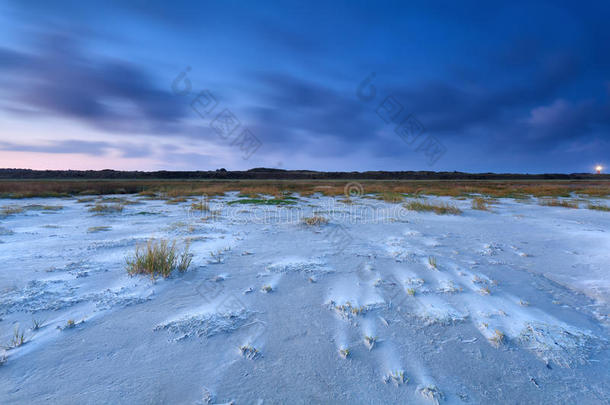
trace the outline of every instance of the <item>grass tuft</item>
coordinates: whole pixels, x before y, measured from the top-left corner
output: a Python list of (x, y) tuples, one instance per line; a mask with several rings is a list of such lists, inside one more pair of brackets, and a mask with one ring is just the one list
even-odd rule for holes
[(497, 329), (495, 329), (494, 333), (489, 339), (490, 342), (496, 347), (498, 347), (504, 343), (506, 339), (504, 333), (500, 331)]
[(15, 206), (5, 206), (0, 209), (0, 216), (4, 216), (3, 217), (16, 214), (23, 213), (24, 211), (23, 207)]
[(381, 193), (380, 193), (377, 198), (386, 202), (391, 203), (398, 203), (403, 202), (405, 197), (401, 193), (386, 191)]
[(480, 197), (477, 197), (472, 200), (472, 209), (485, 211), (489, 210), (489, 208), (485, 199)]
[(587, 208), (591, 210), (595, 210), (607, 212), (610, 212), (610, 207), (602, 205), (600, 205), (588, 204)]
[(187, 243), (182, 253), (178, 254), (175, 240), (171, 244), (166, 240), (160, 240), (158, 241), (150, 239), (145, 246), (138, 245), (134, 254), (126, 259), (127, 272), (131, 275), (140, 274), (145, 274), (150, 275), (153, 279), (160, 275), (165, 278), (169, 277), (174, 269), (182, 272), (186, 271), (191, 264), (192, 256), (189, 252), (189, 244)]
[(13, 336), (10, 342), (9, 347), (10, 348), (16, 348), (22, 346), (25, 342), (25, 332), (20, 329), (19, 325), (17, 325), (14, 330), (13, 332)]
[(32, 318), (32, 328), (30, 328), (34, 331), (39, 330), (42, 326), (44, 322), (45, 321), (40, 319), (34, 318)]
[(364, 338), (364, 340), (365, 344), (369, 351), (371, 351), (375, 345), (377, 341), (377, 338), (378, 337), (365, 335)]
[(327, 224), (328, 223), (328, 219), (320, 216), (314, 216), (310, 217), (307, 217), (303, 218), (303, 223), (310, 226), (323, 225)]
[(240, 346), (240, 352), (243, 357), (253, 360), (259, 357), (260, 353), (256, 348), (249, 344), (245, 344), (245, 345)]
[(96, 203), (94, 206), (89, 208), (88, 212), (93, 212), (98, 214), (102, 214), (119, 213), (123, 211), (124, 207), (125, 206), (121, 203), (117, 204), (108, 204)]
[(209, 203), (208, 205), (207, 201), (202, 200), (198, 202), (196, 202), (191, 204), (191, 211), (195, 211), (206, 212), (210, 210)]
[(445, 214), (458, 215), (462, 213), (462, 212), (457, 206), (447, 203), (434, 204), (421, 201), (411, 201), (403, 205), (406, 209), (415, 211), (424, 212), (433, 212), (439, 215), (447, 215)]
[(404, 371), (400, 370), (396, 370), (388, 373), (384, 378), (384, 382), (386, 383), (391, 382), (395, 385), (398, 386), (408, 382), (408, 378), (405, 378)]
[(539, 204), (543, 206), (557, 207), (561, 207), (574, 209), (578, 209), (579, 207), (578, 203), (574, 201), (561, 200), (557, 199), (543, 199), (545, 200), (541, 200)]
[(111, 230), (111, 227), (109, 226), (97, 226), (93, 227), (89, 227), (87, 230), (88, 233), (92, 233)]

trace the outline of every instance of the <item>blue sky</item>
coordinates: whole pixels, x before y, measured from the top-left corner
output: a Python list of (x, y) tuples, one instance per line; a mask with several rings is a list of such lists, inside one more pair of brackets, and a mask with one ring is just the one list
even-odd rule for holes
[[(591, 172), (596, 164), (610, 164), (610, 35), (608, 2), (411, 2), (359, 1), (293, 2), (237, 1), (197, 2), (126, 1), (81, 2), (6, 1), (0, 4), (0, 167), (167, 170), (246, 169), (256, 167), (327, 170), (430, 170), (484, 172)], [(210, 101), (202, 115), (202, 100)]]

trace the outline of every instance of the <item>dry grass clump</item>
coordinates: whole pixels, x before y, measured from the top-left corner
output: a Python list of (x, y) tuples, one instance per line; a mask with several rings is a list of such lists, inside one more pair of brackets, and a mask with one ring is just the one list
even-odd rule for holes
[(500, 331), (497, 329), (495, 329), (494, 334), (489, 338), (490, 344), (491, 342), (493, 346), (498, 347), (504, 343), (505, 343), (506, 339), (504, 333)]
[(18, 214), (24, 212), (24, 208), (23, 207), (15, 206), (3, 206), (0, 210), (0, 216), (6, 216)]
[(248, 359), (255, 359), (260, 356), (260, 353), (258, 349), (249, 344), (246, 344), (239, 347), (242, 356)]
[(403, 384), (408, 382), (408, 378), (405, 377), (404, 371), (400, 370), (393, 370), (395, 371), (390, 371), (386, 376), (385, 375), (383, 380), (385, 384), (392, 382), (394, 385), (399, 386)]
[(378, 199), (380, 199), (386, 202), (391, 203), (399, 203), (404, 201), (404, 195), (401, 194), (397, 192), (390, 191), (386, 191), (379, 194)]
[(328, 219), (324, 217), (320, 216), (313, 216), (311, 217), (307, 217), (303, 218), (303, 223), (310, 226), (315, 226), (324, 225), (328, 223)]
[(137, 201), (128, 200), (127, 198), (121, 197), (103, 197), (105, 198), (101, 198), (99, 202), (104, 204), (107, 203), (115, 203), (123, 205), (134, 205), (141, 204), (141, 202)]
[(175, 204), (182, 203), (187, 201), (189, 200), (185, 197), (174, 197), (176, 198), (172, 198), (166, 201), (166, 204)]
[(98, 202), (94, 206), (89, 208), (88, 210), (89, 212), (93, 212), (98, 214), (102, 214), (119, 213), (123, 211), (124, 207), (125, 206), (121, 203), (117, 204), (103, 204)]
[(46, 205), (35, 204), (31, 205), (28, 205), (23, 208), (26, 210), (47, 211), (58, 211), (63, 209), (65, 207), (58, 205)]
[(452, 215), (458, 215), (462, 213), (462, 212), (457, 206), (447, 203), (434, 204), (421, 201), (411, 201), (402, 205), (407, 209), (411, 210), (423, 212), (433, 212), (439, 215), (451, 214)]
[(377, 341), (377, 337), (375, 336), (364, 335), (364, 342), (369, 351), (371, 351), (375, 345)]
[(574, 201), (563, 200), (555, 199), (545, 199), (540, 201), (540, 205), (544, 206), (559, 207), (578, 209), (579, 207), (578, 203)]
[(169, 277), (174, 270), (178, 270), (179, 272), (183, 272), (187, 270), (191, 263), (193, 255), (189, 253), (189, 244), (187, 243), (182, 253), (179, 254), (176, 247), (176, 242), (172, 240), (171, 244), (166, 240), (157, 240), (150, 239), (145, 246), (138, 245), (133, 256), (126, 258), (127, 271), (130, 275), (141, 274), (145, 274), (150, 275), (153, 279), (160, 275), (165, 278)]
[(419, 388), (419, 391), (422, 396), (426, 399), (438, 405), (442, 400), (444, 398), (444, 394), (434, 385), (431, 385)]
[(197, 211), (206, 212), (210, 210), (209, 203), (208, 205), (207, 201), (202, 200), (198, 202), (196, 202), (191, 204), (191, 211)]
[(472, 200), (472, 209), (478, 210), (482, 210), (486, 211), (490, 209), (489, 208), (485, 199), (480, 197), (477, 197)]
[(137, 194), (138, 196), (147, 197), (155, 197), (157, 196), (157, 192), (152, 190), (143, 190)]
[(10, 341), (8, 346), (4, 348), (9, 349), (16, 348), (22, 346), (25, 342), (25, 332), (17, 325), (13, 331), (13, 335)]
[(93, 227), (89, 227), (87, 230), (88, 233), (92, 233), (111, 230), (111, 227), (109, 226), (97, 226)]
[(596, 210), (601, 211), (610, 212), (610, 207), (602, 205), (600, 205), (588, 204), (587, 208), (591, 210)]
[(43, 326), (44, 320), (36, 318), (32, 318), (32, 325), (31, 329), (34, 331), (38, 330)]

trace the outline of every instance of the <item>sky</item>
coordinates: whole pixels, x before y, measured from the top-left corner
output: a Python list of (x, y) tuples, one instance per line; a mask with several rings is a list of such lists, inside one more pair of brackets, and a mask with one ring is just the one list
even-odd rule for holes
[(610, 166), (610, 2), (513, 1), (509, 2), (361, 1), (114, 1), (22, 1), (0, 1), (0, 167), (45, 169), (188, 170), (243, 170), (256, 167), (334, 171), (399, 170), (534, 173), (592, 172), (597, 164)]

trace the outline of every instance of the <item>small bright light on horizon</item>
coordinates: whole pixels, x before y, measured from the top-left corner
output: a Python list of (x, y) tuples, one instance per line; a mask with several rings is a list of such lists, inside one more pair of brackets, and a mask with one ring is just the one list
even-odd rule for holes
[(600, 174), (603, 168), (601, 165), (597, 165), (596, 168), (595, 167), (597, 173)]

